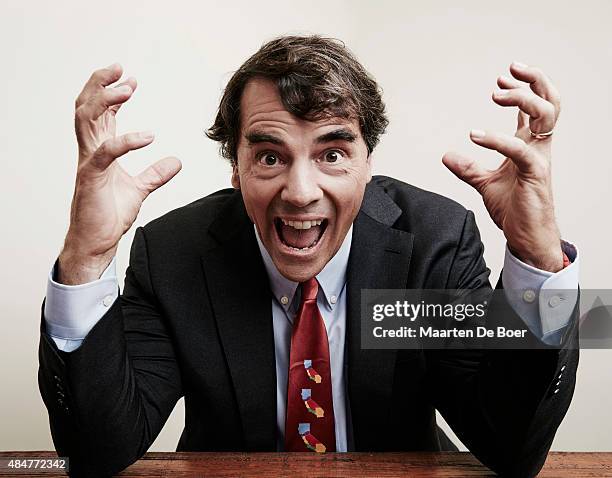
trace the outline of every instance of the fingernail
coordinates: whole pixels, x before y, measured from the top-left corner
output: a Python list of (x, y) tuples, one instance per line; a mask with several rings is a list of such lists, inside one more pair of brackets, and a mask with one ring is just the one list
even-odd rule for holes
[(118, 65), (118, 63), (116, 62), (114, 63), (113, 63), (107, 67), (107, 69), (112, 70), (114, 70)]
[(117, 86), (117, 91), (121, 93), (127, 94), (132, 93), (132, 90), (130, 86), (128, 85), (123, 85), (118, 87)]
[(506, 90), (496, 90), (493, 92), (495, 96), (500, 97), (506, 96), (508, 93), (508, 91)]
[(528, 67), (529, 66), (525, 64), (517, 61), (514, 61), (513, 64), (516, 68), (523, 69)]
[(470, 133), (471, 138), (476, 139), (481, 139), (485, 137), (485, 131), (477, 129), (472, 129)]
[(140, 133), (139, 133), (142, 139), (148, 140), (154, 138), (154, 133), (151, 131), (145, 131)]

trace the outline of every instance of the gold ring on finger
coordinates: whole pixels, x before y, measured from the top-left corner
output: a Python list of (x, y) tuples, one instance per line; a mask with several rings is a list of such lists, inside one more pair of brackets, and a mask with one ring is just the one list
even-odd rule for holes
[(541, 139), (545, 139), (553, 135), (553, 131), (555, 130), (550, 130), (549, 132), (541, 133), (536, 133), (532, 132), (529, 128), (530, 135), (534, 138), (539, 140)]

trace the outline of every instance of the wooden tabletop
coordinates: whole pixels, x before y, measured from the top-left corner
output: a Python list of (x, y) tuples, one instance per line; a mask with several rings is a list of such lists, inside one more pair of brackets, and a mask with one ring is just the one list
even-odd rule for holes
[[(118, 475), (122, 477), (181, 477), (204, 476), (230, 477), (241, 476), (287, 476), (382, 477), (408, 476), (415, 477), (482, 477), (495, 475), (476, 460), (470, 453), (459, 452), (363, 453), (333, 453), (322, 455), (303, 453), (189, 453), (151, 452)], [(551, 452), (539, 477), (559, 478), (612, 477), (612, 453)], [(34, 477), (66, 476), (61, 472), (39, 469), (18, 470), (6, 468), (6, 459), (14, 457), (22, 459), (35, 458), (57, 458), (55, 452), (44, 451), (0, 452), (0, 476), (28, 475)]]

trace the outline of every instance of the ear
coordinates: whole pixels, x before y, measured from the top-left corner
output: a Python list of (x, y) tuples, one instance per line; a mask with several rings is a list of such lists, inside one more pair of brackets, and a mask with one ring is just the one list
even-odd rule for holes
[(370, 182), (372, 178), (372, 159), (373, 153), (369, 153), (366, 159), (366, 175), (367, 173), (366, 179), (366, 183)]
[(238, 190), (240, 189), (240, 179), (238, 170), (238, 166), (237, 162), (233, 162), (232, 170), (231, 183), (234, 188)]

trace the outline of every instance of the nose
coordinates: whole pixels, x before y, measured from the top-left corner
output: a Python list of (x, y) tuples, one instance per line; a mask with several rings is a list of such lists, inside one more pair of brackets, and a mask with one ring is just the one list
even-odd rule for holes
[(304, 207), (323, 198), (323, 192), (318, 184), (316, 168), (309, 159), (304, 161), (295, 161), (289, 167), (286, 174), (286, 180), (281, 195), (282, 200), (288, 202), (297, 207)]

